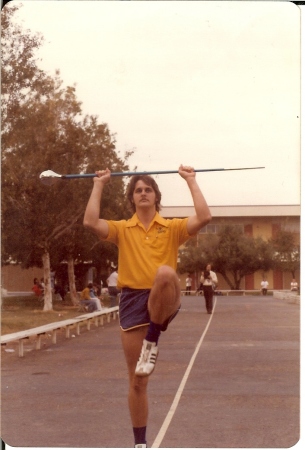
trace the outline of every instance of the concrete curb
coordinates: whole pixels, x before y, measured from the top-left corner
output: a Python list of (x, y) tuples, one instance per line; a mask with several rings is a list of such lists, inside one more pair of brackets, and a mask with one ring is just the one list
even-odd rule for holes
[(288, 302), (289, 303), (300, 304), (300, 295), (294, 292), (288, 291), (273, 291), (273, 296), (274, 298), (284, 300)]

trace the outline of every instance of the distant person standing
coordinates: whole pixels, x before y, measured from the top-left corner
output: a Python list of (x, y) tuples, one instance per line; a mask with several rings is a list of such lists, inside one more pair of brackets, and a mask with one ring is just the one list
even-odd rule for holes
[(118, 280), (118, 273), (116, 268), (111, 267), (111, 273), (108, 278), (107, 280), (108, 290), (111, 300), (111, 307), (116, 306), (117, 301), (116, 303), (117, 296), (120, 292), (120, 289), (117, 288)]
[(264, 278), (262, 282), (261, 283), (261, 290), (263, 295), (266, 296), (267, 294), (268, 287), (269, 285), (268, 281)]
[(211, 270), (211, 264), (207, 264), (205, 271), (203, 273), (203, 291), (205, 299), (206, 305), (206, 309), (208, 314), (212, 314), (213, 306), (213, 299), (214, 291), (216, 288), (218, 284), (218, 280), (216, 274), (216, 273)]
[(295, 279), (294, 277), (291, 283), (291, 291), (298, 291), (298, 284)]
[(186, 279), (186, 295), (190, 295), (191, 294), (192, 278), (190, 276), (190, 274), (189, 274)]

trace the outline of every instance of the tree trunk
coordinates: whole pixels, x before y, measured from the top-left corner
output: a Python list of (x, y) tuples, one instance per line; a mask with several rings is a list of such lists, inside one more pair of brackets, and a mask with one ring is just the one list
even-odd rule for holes
[(226, 272), (218, 272), (221, 273), (221, 274), (227, 283), (230, 287), (231, 290), (234, 290), (235, 288), (234, 284), (231, 281), (227, 275)]
[(240, 290), (240, 286), (241, 280), (243, 278), (238, 278), (237, 280), (236, 278), (235, 285), (235, 290)]
[(50, 276), (50, 257), (49, 252), (45, 251), (43, 254), (42, 258), (44, 274), (44, 281), (45, 285), (44, 294), (44, 306), (43, 311), (49, 311), (53, 310), (52, 299), (51, 279)]
[(234, 272), (233, 274), (234, 278), (234, 289), (236, 290), (240, 290), (240, 285), (242, 277), (241, 276), (240, 277), (238, 272)]
[(73, 305), (77, 305), (78, 303), (77, 293), (76, 288), (75, 282), (74, 265), (74, 261), (72, 257), (68, 258), (68, 273), (69, 285), (70, 297)]

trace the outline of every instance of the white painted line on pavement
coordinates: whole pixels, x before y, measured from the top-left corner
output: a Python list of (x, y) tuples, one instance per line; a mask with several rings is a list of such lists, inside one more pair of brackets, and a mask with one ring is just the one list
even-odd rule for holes
[(202, 343), (205, 336), (207, 332), (214, 313), (215, 308), (217, 300), (216, 296), (213, 309), (212, 314), (200, 339), (196, 347), (188, 366), (178, 389), (172, 404), (168, 413), (153, 444), (152, 443), (152, 448), (159, 448), (160, 445), (170, 424), (173, 417), (177, 408), (182, 394), (188, 378)]

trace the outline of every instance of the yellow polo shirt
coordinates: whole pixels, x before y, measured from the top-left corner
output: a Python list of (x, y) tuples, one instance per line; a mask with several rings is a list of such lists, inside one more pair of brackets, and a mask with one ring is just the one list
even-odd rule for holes
[(90, 291), (89, 287), (85, 287), (87, 288), (84, 288), (80, 295), (82, 301), (83, 300), (91, 300), (90, 295)]
[(183, 219), (164, 219), (157, 212), (147, 231), (135, 213), (130, 220), (114, 221), (107, 221), (109, 228), (109, 233), (106, 240), (117, 245), (119, 249), (118, 272), (118, 285), (120, 288), (127, 287), (135, 289), (151, 289), (158, 268), (165, 264), (176, 270), (178, 250), (181, 245), (191, 237), (187, 230), (187, 218)]

